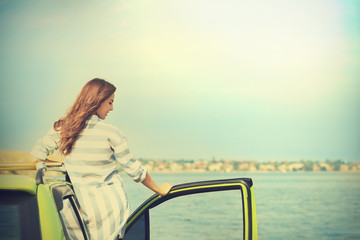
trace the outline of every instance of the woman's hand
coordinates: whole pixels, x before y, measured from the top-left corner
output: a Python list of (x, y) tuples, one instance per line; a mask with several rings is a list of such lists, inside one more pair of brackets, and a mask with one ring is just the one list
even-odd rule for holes
[(35, 167), (38, 172), (39, 169), (43, 169), (47, 170), (47, 166), (45, 162), (43, 161), (38, 161), (37, 163), (36, 161)]
[(152, 179), (148, 173), (146, 173), (146, 177), (145, 178), (142, 182), (142, 184), (149, 188), (151, 190), (158, 194), (163, 196), (167, 194), (173, 186), (171, 184), (167, 183), (162, 184), (160, 188)]
[(169, 193), (169, 192), (173, 186), (174, 185), (172, 185), (168, 183), (163, 183), (160, 188), (160, 195), (164, 196)]

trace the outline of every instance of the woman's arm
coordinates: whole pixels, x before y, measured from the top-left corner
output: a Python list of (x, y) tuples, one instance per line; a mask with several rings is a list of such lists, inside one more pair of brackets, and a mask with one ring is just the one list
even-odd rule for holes
[(167, 194), (171, 189), (173, 187), (172, 185), (168, 183), (163, 183), (160, 188), (153, 180), (147, 172), (145, 178), (142, 182), (143, 186), (144, 185), (151, 190), (158, 194), (163, 196)]
[(32, 149), (30, 153), (33, 157), (37, 158), (44, 161), (49, 155), (51, 155), (58, 146), (58, 142), (60, 137), (60, 133), (51, 128), (44, 137), (40, 138)]
[(38, 158), (33, 162), (37, 171), (38, 169), (43, 168), (47, 169), (47, 164), (52, 165), (50, 164), (55, 163), (59, 164), (60, 162), (47, 159), (47, 158), (44, 160), (38, 159)]
[(59, 161), (57, 161), (51, 160), (46, 158), (45, 160), (37, 159), (36, 162), (42, 161), (46, 163), (59, 163)]

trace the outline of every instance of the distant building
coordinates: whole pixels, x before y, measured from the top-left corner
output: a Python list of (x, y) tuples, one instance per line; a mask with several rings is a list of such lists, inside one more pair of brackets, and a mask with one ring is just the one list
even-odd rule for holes
[(215, 163), (212, 163), (208, 165), (208, 170), (212, 172), (221, 171), (223, 166), (223, 163), (219, 162)]
[(333, 171), (334, 169), (334, 167), (329, 165), (330, 164), (322, 162), (320, 163), (319, 164), (320, 170), (323, 171)]
[(304, 164), (302, 163), (291, 163), (293, 164), (289, 164), (288, 167), (288, 171), (304, 171)]
[(271, 164), (260, 164), (259, 166), (259, 170), (261, 171), (268, 172), (275, 171), (275, 166)]
[(350, 170), (349, 166), (344, 164), (341, 164), (340, 167), (339, 171), (344, 172), (349, 172)]

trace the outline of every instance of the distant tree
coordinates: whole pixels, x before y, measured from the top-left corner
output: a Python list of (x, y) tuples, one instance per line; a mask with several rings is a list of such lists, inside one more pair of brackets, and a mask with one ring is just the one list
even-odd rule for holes
[(313, 165), (314, 165), (312, 161), (308, 160), (304, 161), (303, 159), (302, 162), (304, 165), (304, 170), (307, 171), (312, 171), (313, 169)]
[(341, 160), (336, 160), (338, 161), (334, 161), (332, 164), (334, 168), (334, 171), (339, 171), (342, 164), (343, 164), (345, 163)]

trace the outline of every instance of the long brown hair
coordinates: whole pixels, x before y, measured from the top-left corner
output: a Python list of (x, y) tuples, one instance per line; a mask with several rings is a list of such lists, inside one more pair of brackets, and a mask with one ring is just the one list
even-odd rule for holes
[(59, 149), (62, 154), (66, 156), (70, 154), (77, 139), (77, 138), (84, 128), (87, 118), (91, 115), (95, 114), (100, 105), (116, 91), (116, 87), (110, 83), (102, 79), (96, 78), (86, 83), (75, 101), (73, 105), (68, 111), (65, 117), (62, 118), (55, 122), (53, 127), (56, 131), (60, 131), (60, 140)]

